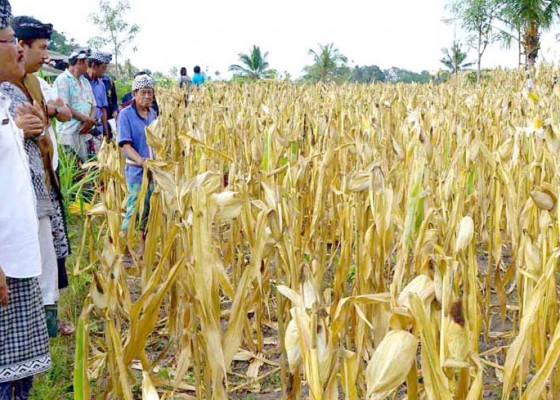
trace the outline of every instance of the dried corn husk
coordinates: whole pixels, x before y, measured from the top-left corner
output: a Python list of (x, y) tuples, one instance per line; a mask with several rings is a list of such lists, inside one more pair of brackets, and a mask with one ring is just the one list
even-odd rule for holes
[(425, 275), (419, 275), (410, 282), (403, 290), (400, 294), (397, 300), (398, 305), (404, 307), (408, 308), (410, 311), (411, 307), (409, 297), (411, 294), (417, 294), (427, 307), (433, 298), (435, 294), (434, 283), (431, 278)]
[(537, 206), (541, 209), (549, 211), (553, 209), (555, 205), (555, 201), (553, 197), (548, 193), (540, 191), (535, 190), (530, 193), (531, 197)]
[(470, 216), (465, 216), (467, 217), (463, 217), (459, 224), (458, 230), (455, 247), (455, 252), (457, 253), (465, 250), (472, 240), (474, 235), (474, 222)]
[(405, 381), (410, 369), (414, 365), (418, 345), (418, 341), (414, 335), (402, 330), (388, 332), (376, 350), (368, 364), (366, 372), (367, 398), (371, 400), (380, 399), (385, 397), (399, 386)]

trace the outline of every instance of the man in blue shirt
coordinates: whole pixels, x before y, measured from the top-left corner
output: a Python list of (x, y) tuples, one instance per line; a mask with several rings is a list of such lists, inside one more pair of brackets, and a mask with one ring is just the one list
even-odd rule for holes
[(105, 85), (108, 102), (109, 103), (108, 112), (109, 119), (116, 118), (119, 109), (118, 104), (117, 92), (115, 82), (109, 75), (105, 74), (102, 76), (102, 80)]
[[(154, 97), (154, 80), (148, 75), (140, 75), (134, 78), (132, 86), (133, 103), (122, 110), (118, 117), (118, 144), (122, 149), (126, 159), (125, 176), (129, 193), (127, 202), (126, 213), (121, 226), (121, 235), (126, 237), (133, 214), (138, 205), (138, 199), (143, 180), (144, 170), (147, 166), (146, 160), (152, 157), (147, 141), (145, 130), (157, 117), (156, 113), (151, 107)], [(144, 200), (144, 211), (140, 221), (141, 236), (138, 256), (142, 258), (144, 249), (145, 237), (145, 226), (148, 218), (150, 197), (153, 191), (153, 184), (150, 179), (148, 191)]]
[(205, 81), (205, 78), (203, 74), (202, 76), (201, 70), (199, 66), (195, 66), (194, 69), (194, 74), (191, 80), (191, 83), (195, 85), (197, 88), (201, 86)]
[(100, 134), (106, 136), (109, 134), (108, 121), (108, 99), (105, 85), (101, 78), (107, 66), (111, 59), (111, 55), (103, 52), (94, 52), (89, 58), (88, 63), (88, 67), (86, 75), (92, 89), (96, 104), (96, 119), (102, 123), (98, 128)]

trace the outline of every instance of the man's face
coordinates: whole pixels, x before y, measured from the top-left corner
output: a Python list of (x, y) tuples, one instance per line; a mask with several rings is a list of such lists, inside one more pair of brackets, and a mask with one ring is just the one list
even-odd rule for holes
[(142, 107), (146, 108), (150, 107), (153, 101), (154, 95), (154, 90), (150, 88), (143, 88), (145, 89), (140, 89), (134, 92), (133, 95), (136, 102), (136, 103)]
[(99, 74), (100, 78), (102, 76), (107, 72), (108, 64), (101, 64), (99, 68)]
[(24, 50), (17, 44), (11, 42), (14, 38), (14, 32), (11, 27), (10, 27), (0, 30), (0, 81), (17, 81), (25, 74), (24, 63)]
[(48, 39), (35, 39), (30, 46), (21, 41), (20, 42), (25, 52), (25, 71), (28, 73), (35, 73), (41, 68), (43, 64), (49, 57), (48, 52)]
[(89, 75), (94, 78), (101, 78), (103, 74), (105, 64), (101, 64), (93, 63), (88, 68), (88, 75)]
[(82, 60), (78, 60), (76, 64), (76, 68), (79, 74), (85, 74), (87, 71), (87, 63), (85, 59), (80, 59)]

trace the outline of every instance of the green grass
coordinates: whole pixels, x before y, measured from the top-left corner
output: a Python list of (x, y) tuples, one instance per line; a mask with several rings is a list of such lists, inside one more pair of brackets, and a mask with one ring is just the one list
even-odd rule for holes
[(74, 339), (71, 335), (70, 337), (60, 337), (51, 339), (51, 355), (53, 363), (53, 367), (46, 373), (35, 378), (33, 390), (30, 397), (31, 400), (62, 399), (73, 400), (72, 374)]
[[(35, 377), (33, 390), (30, 396), (30, 400), (73, 400), (73, 373), (75, 346), (75, 335), (65, 337), (58, 337), (50, 340), (50, 347), (53, 366), (48, 372)], [(76, 326), (82, 307), (83, 301), (89, 291), (89, 277), (83, 276), (75, 277), (71, 275), (78, 249), (82, 230), (82, 220), (71, 216), (68, 227), (73, 254), (67, 259), (67, 270), (69, 274), (69, 287), (61, 291), (61, 297), (59, 303), (59, 318), (71, 322)]]

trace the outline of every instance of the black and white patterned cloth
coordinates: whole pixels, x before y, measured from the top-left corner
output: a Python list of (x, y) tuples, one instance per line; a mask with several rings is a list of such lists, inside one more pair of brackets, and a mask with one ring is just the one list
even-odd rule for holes
[(142, 74), (135, 77), (133, 82), (132, 85), (132, 92), (142, 89), (149, 88), (153, 89), (155, 85), (153, 78), (146, 74)]
[(49, 341), (47, 331), (40, 287), (37, 278), (16, 279), (7, 277), (7, 282), (10, 292), (9, 302), (6, 308), (0, 307), (0, 383), (13, 381), (32, 376), (50, 369), (51, 361), (49, 350)]
[(70, 253), (70, 247), (67, 230), (66, 221), (61, 196), (57, 189), (51, 184), (50, 198), (55, 211), (51, 216), (51, 221), (53, 240), (57, 259), (66, 258)]
[(92, 54), (89, 58), (91, 60), (97, 61), (103, 64), (109, 64), (112, 60), (112, 55), (108, 53), (97, 51), (93, 53)]
[(0, 0), (0, 29), (4, 29), (8, 27), (10, 24), (12, 16), (11, 10), (11, 6), (8, 0)]
[(34, 18), (26, 16), (19, 16), (12, 19), (11, 25), (14, 30), (16, 36), (19, 40), (36, 39), (50, 39), (53, 31), (53, 24), (45, 24), (38, 20)]

